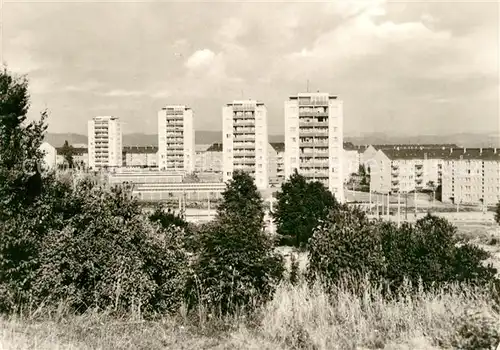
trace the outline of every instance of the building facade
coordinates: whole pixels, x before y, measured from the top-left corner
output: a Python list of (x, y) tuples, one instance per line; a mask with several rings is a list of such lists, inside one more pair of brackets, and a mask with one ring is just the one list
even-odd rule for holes
[(40, 145), (40, 149), (44, 154), (43, 158), (43, 162), (42, 166), (43, 170), (49, 171), (54, 169), (56, 168), (57, 160), (57, 153), (56, 148), (49, 143), (48, 142), (44, 142)]
[(122, 167), (122, 131), (119, 118), (111, 116), (97, 116), (88, 122), (88, 164), (91, 169), (114, 167)]
[(464, 148), (453, 151), (449, 158), (444, 161), (443, 170), (442, 201), (446, 203), (463, 204), (475, 204), (494, 205), (500, 201), (500, 154), (497, 148), (477, 149), (468, 149)]
[(252, 100), (241, 100), (230, 103), (223, 107), (222, 115), (223, 121), (223, 140), (222, 144), (223, 152), (223, 181), (231, 180), (234, 170), (242, 170), (249, 173), (254, 177), (257, 188), (262, 189), (267, 188), (269, 184), (268, 165), (268, 148), (267, 115), (267, 109), (263, 103)]
[(158, 165), (160, 170), (177, 171), (181, 170), (187, 173), (192, 173), (195, 169), (195, 136), (193, 111), (188, 107), (181, 105), (171, 105), (163, 108), (158, 112)]
[(150, 168), (157, 167), (158, 155), (158, 146), (124, 146), (122, 151), (123, 163), (123, 167), (142, 168)]
[(500, 155), (497, 149), (493, 148), (483, 149), (452, 148), (448, 149), (407, 148), (403, 149), (394, 148), (385, 150), (379, 149), (372, 162), (370, 177), (370, 188), (372, 192), (389, 193), (420, 191), (424, 189), (440, 189), (442, 202), (447, 203), (476, 204), (495, 205), (500, 199)]
[(284, 168), (285, 146), (284, 142), (276, 142), (268, 144), (270, 149), (269, 156), (269, 182), (271, 187), (280, 187), (285, 180)]
[(308, 179), (322, 182), (335, 196), (340, 201), (344, 201), (343, 183), (344, 179), (343, 172), (343, 103), (334, 96), (324, 93), (300, 93), (296, 96), (292, 96), (285, 103), (285, 157), (284, 161), (285, 171), (285, 178), (289, 178), (296, 170)]

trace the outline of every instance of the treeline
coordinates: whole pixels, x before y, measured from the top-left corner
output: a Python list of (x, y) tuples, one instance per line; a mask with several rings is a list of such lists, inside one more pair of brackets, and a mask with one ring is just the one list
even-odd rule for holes
[[(46, 114), (38, 121), (28, 123), (26, 118), (29, 102), (26, 79), (11, 76), (5, 69), (0, 78), (0, 312), (12, 313), (26, 307), (55, 306), (63, 299), (76, 313), (92, 309), (139, 313), (147, 317), (175, 312), (184, 304), (191, 311), (202, 307), (217, 315), (253, 311), (272, 297), (276, 287), (288, 277), (292, 284), (303, 278), (312, 283), (318, 281), (334, 293), (337, 281), (351, 281), (355, 290), (358, 279), (368, 278), (385, 290), (388, 298), (402, 289), (411, 294), (413, 288), (444, 288), (451, 284), (471, 285), (490, 292), (498, 300), (496, 269), (484, 263), (487, 253), (477, 247), (456, 241), (456, 228), (443, 219), (428, 215), (414, 225), (404, 224), (399, 228), (391, 223), (370, 220), (360, 210), (339, 204), (330, 192), (319, 182), (307, 182), (297, 173), (281, 187), (274, 216), (279, 236), (271, 237), (264, 230), (264, 203), (251, 177), (244, 172), (235, 172), (225, 191), (214, 221), (204, 225), (192, 225), (161, 208), (146, 216), (128, 187), (104, 187), (90, 175), (80, 180), (44, 173), (35, 185), (30, 185), (42, 158), (39, 149), (46, 127)], [(306, 274), (300, 273), (295, 262), (287, 275), (283, 258), (275, 249), (279, 243), (293, 245), (308, 253), (309, 262)]]

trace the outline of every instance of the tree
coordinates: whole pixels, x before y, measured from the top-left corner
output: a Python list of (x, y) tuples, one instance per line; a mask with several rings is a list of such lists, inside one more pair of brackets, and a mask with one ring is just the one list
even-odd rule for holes
[(500, 223), (500, 201), (499, 201), (496, 206), (495, 216), (495, 220), (499, 225)]
[(63, 154), (64, 159), (70, 169), (74, 167), (74, 161), (73, 156), (75, 155), (75, 151), (73, 147), (74, 146), (69, 145), (69, 143), (66, 139), (60, 152), (62, 156)]
[(29, 201), (27, 194), (27, 184), (29, 179), (41, 163), (43, 156), (40, 147), (47, 127), (45, 122), (47, 115), (44, 111), (39, 121), (27, 122), (27, 114), (29, 105), (28, 82), (26, 78), (15, 76), (9, 73), (5, 67), (0, 73), (0, 217), (7, 213), (26, 208), (27, 201)]
[(210, 308), (213, 312), (222, 314), (231, 313), (241, 309), (250, 309), (269, 299), (272, 295), (278, 282), (282, 279), (284, 270), (283, 259), (278, 253), (274, 252), (273, 241), (264, 233), (264, 215), (263, 202), (252, 178), (247, 173), (235, 171), (225, 190), (222, 195), (223, 199), (217, 210), (217, 215), (214, 222), (205, 226), (200, 234), (200, 253), (193, 265), (194, 275), (189, 288), (189, 295), (192, 305), (201, 304)]
[(306, 179), (295, 171), (288, 181), (282, 184), (281, 189), (276, 196), (277, 200), (276, 209), (272, 214), (277, 226), (277, 233), (282, 236), (294, 237), (296, 247), (306, 245), (314, 230), (328, 215), (329, 210), (339, 205), (333, 195), (321, 182), (307, 182)]
[(27, 115), (29, 105), (28, 82), (26, 78), (12, 75), (4, 68), (0, 72), (0, 300), (10, 300), (18, 291), (29, 287), (28, 279), (33, 270), (37, 265), (37, 253), (41, 238), (35, 229), (42, 228), (39, 220), (31, 220), (39, 211), (37, 207), (40, 200), (41, 190), (38, 167), (42, 160), (43, 155), (40, 149), (46, 127), (45, 121), (47, 113), (43, 112), (39, 121), (28, 122)]
[(182, 180), (183, 183), (199, 183), (200, 181), (200, 180), (196, 173), (190, 173), (186, 175), (185, 175)]

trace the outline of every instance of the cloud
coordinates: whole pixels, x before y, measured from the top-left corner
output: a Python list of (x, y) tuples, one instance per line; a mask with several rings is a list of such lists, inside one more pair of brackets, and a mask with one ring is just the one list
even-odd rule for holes
[(112, 90), (101, 94), (104, 96), (113, 97), (138, 97), (146, 95), (146, 91), (131, 90), (127, 90), (115, 89), (117, 90)]
[(191, 55), (187, 60), (185, 64), (185, 66), (189, 69), (197, 69), (209, 66), (210, 64), (214, 62), (216, 55), (214, 52), (208, 49), (201, 49), (203, 50), (198, 50)]
[[(403, 3), (380, 0), (334, 0), (326, 2), (251, 2), (239, 3), (135, 2), (91, 3), (87, 2), (26, 4), (10, 2), (4, 6), (3, 42), (4, 60), (18, 73), (29, 73), (33, 106), (47, 106), (52, 110), (51, 127), (85, 133), (88, 116), (94, 114), (93, 107), (114, 105), (112, 112), (127, 121), (132, 129), (151, 133), (156, 131), (155, 123), (147, 124), (141, 116), (154, 116), (164, 102), (190, 105), (202, 118), (196, 118), (196, 128), (212, 129), (220, 127), (220, 105), (243, 94), (264, 101), (269, 109), (269, 133), (283, 133), (283, 102), (289, 95), (305, 90), (308, 79), (313, 90), (319, 89), (336, 94), (345, 101), (345, 130), (396, 132), (405, 129), (417, 131), (442, 125), (470, 129), (498, 127), (498, 4), (480, 3), (407, 2)], [(469, 122), (477, 111), (481, 109), (482, 123)], [(72, 114), (72, 123), (67, 122), (68, 112)]]

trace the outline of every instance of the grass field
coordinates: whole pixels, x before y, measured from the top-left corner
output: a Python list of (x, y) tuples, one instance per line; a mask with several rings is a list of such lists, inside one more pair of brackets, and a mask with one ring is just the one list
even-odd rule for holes
[(463, 294), (454, 289), (446, 293), (422, 293), (412, 298), (407, 297), (392, 301), (383, 301), (379, 291), (367, 285), (363, 298), (354, 297), (348, 290), (341, 288), (336, 298), (329, 302), (326, 294), (318, 287), (308, 288), (304, 283), (296, 287), (283, 285), (278, 290), (273, 300), (262, 309), (256, 319), (234, 318), (213, 320), (206, 315), (198, 316), (194, 321), (181, 313), (176, 317), (150, 322), (139, 320), (131, 316), (121, 319), (113, 318), (103, 313), (90, 313), (79, 316), (66, 314), (63, 308), (51, 314), (43, 312), (33, 317), (26, 316), (0, 319), (0, 349), (194, 349), (379, 349), (416, 349), (463, 348), (472, 341), (461, 329), (478, 325), (478, 335), (491, 338), (488, 332), (500, 328), (500, 316), (494, 309), (490, 299), (473, 291)]

